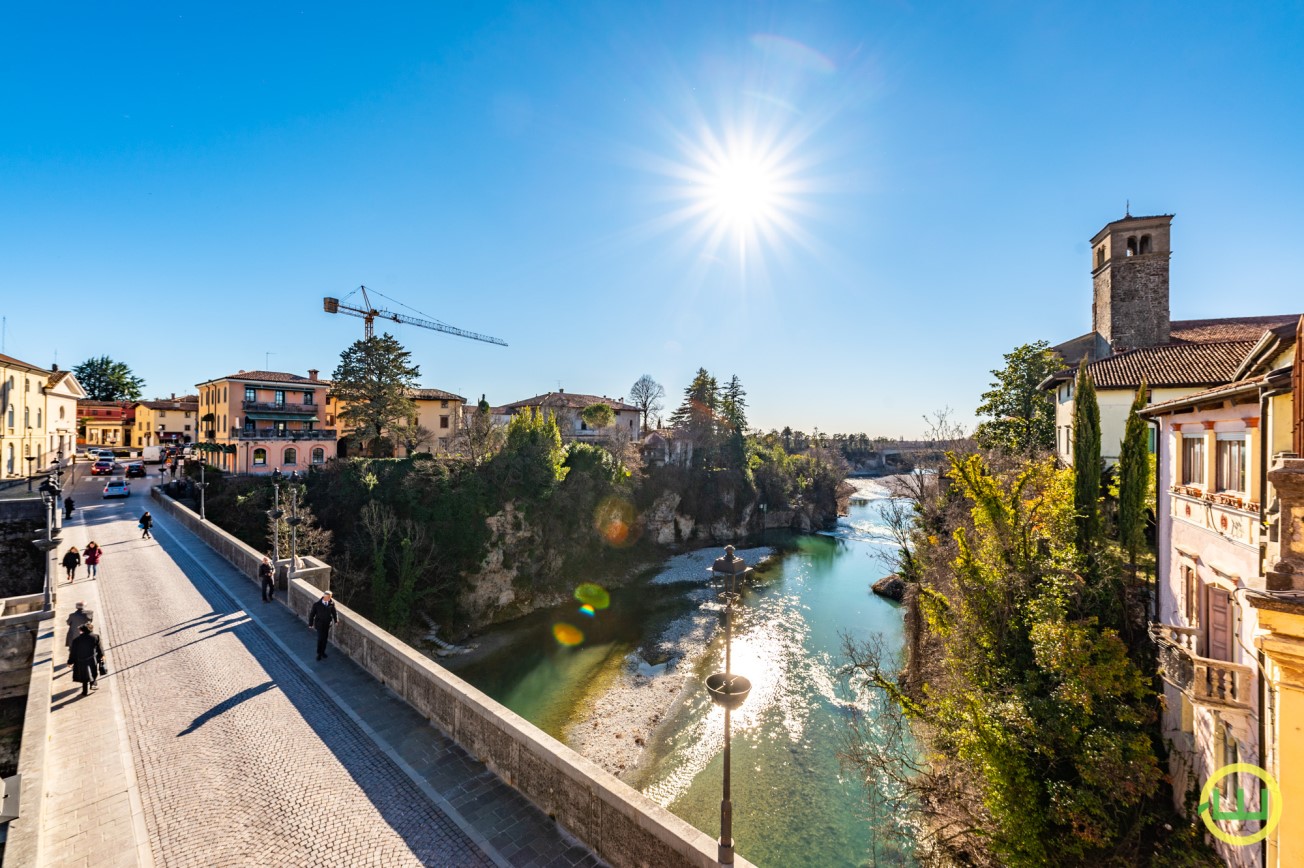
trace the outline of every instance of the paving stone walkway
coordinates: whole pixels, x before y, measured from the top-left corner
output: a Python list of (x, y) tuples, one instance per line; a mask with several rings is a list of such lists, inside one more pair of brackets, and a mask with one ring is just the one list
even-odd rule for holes
[(454, 745), (387, 689), (339, 654), (315, 663), (312, 633), (282, 605), (261, 603), (255, 585), (157, 509), (154, 540), (142, 540), (135, 521), (151, 501), (139, 491), (124, 503), (100, 502), (91, 488), (77, 493), (83, 507), (64, 533), (65, 542), (80, 546), (93, 537), (105, 550), (99, 579), (60, 593), (60, 613), (78, 598), (94, 605), (111, 672), (94, 695), (69, 701), (69, 676), (61, 671), (54, 692), (44, 861), (51, 865), (377, 865), (450, 865), (599, 866), (588, 850), (565, 837), (551, 820)]

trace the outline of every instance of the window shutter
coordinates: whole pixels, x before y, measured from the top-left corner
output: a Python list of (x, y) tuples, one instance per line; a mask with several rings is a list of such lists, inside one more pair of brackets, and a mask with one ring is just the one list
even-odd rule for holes
[(1230, 594), (1221, 588), (1210, 585), (1208, 589), (1208, 614), (1206, 656), (1211, 659), (1227, 661), (1232, 660), (1232, 610)]

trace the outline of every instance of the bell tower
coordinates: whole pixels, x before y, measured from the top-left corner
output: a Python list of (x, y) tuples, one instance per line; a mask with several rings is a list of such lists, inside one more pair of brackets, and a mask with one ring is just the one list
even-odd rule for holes
[(1171, 214), (1135, 218), (1129, 214), (1122, 219), (1109, 223), (1091, 239), (1093, 288), (1093, 329), (1097, 336), (1099, 358), (1128, 349), (1166, 344), (1170, 339), (1170, 321), (1169, 272)]

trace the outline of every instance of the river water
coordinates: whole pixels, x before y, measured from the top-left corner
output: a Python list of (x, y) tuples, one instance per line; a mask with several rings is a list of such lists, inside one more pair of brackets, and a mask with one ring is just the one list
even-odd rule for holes
[[(910, 857), (889, 853), (870, 828), (864, 783), (838, 763), (854, 700), (838, 677), (844, 635), (862, 639), (881, 632), (889, 648), (901, 647), (902, 619), (899, 606), (871, 594), (868, 587), (889, 570), (885, 557), (892, 544), (883, 527), (883, 491), (872, 484), (854, 480), (861, 493), (830, 533), (771, 540), (780, 552), (762, 565), (746, 588), (734, 619), (733, 670), (750, 678), (754, 687), (744, 707), (733, 715), (732, 770), (734, 835), (737, 852), (761, 866), (829, 866), (902, 863)], [(638, 583), (612, 592), (610, 606), (593, 618), (579, 619), (585, 638), (576, 648), (558, 644), (553, 627), (561, 620), (576, 621), (574, 605), (537, 613), (502, 626), (484, 637), (487, 649), (464, 664), (448, 660), (459, 675), (564, 742), (603, 692), (618, 689), (629, 653), (652, 646), (658, 636), (717, 608), (713, 593), (701, 585)], [(722, 769), (723, 714), (698, 686), (709, 672), (723, 670), (723, 639), (718, 633), (708, 646), (678, 660), (689, 686), (650, 739), (640, 764), (621, 775), (644, 793), (711, 836), (718, 835)]]

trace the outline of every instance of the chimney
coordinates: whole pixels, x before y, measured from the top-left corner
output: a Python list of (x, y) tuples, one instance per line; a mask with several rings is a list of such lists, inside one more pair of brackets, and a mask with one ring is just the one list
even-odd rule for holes
[(53, 363), (51, 371), (55, 373), (59, 372), (59, 368), (57, 363)]
[(559, 387), (558, 392), (558, 394), (564, 394), (564, 388)]
[(171, 393), (171, 400), (174, 401), (176, 400), (176, 395), (175, 393)]
[(319, 370), (317, 369), (308, 369), (308, 378), (312, 381), (318, 381)]

